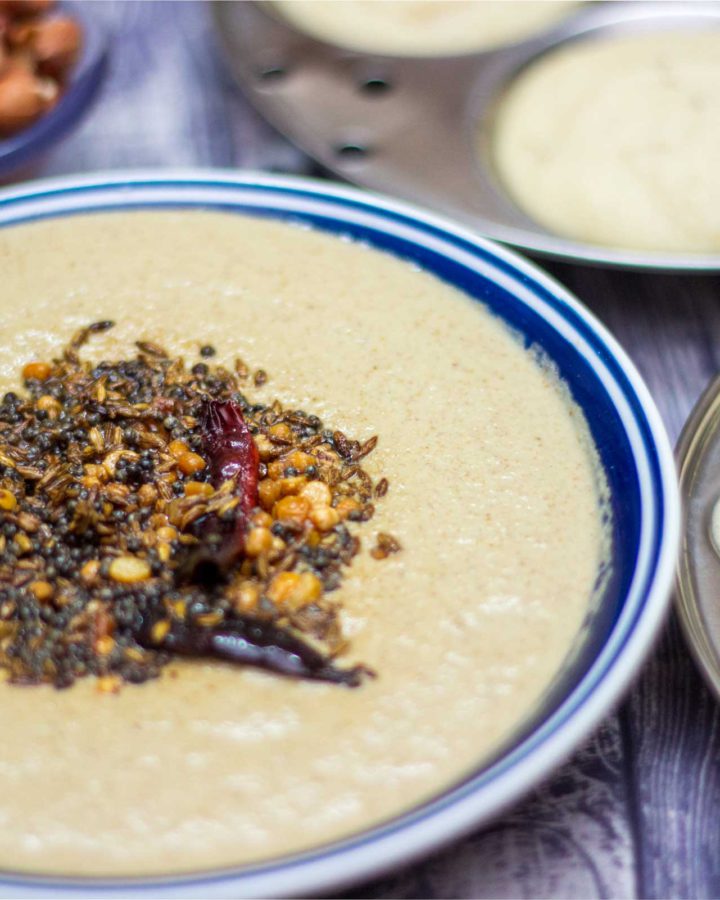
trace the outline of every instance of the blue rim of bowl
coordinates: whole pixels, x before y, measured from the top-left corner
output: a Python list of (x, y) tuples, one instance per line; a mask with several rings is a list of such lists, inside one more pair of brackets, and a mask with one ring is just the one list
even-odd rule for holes
[(13, 135), (0, 140), (0, 177), (6, 177), (26, 166), (69, 132), (79, 121), (93, 99), (102, 81), (106, 61), (107, 35), (94, 16), (86, 15), (86, 4), (66, 0), (58, 7), (57, 12), (68, 13), (78, 20), (83, 30), (83, 46), (65, 91), (54, 108), (39, 118), (35, 123)]
[(632, 578), (608, 638), (578, 682), (550, 714), (499, 758), (409, 812), (344, 840), (299, 854), (243, 867), (170, 876), (98, 879), (1, 873), (0, 894), (36, 897), (51, 887), (55, 896), (89, 894), (155, 897), (190, 897), (200, 885), (207, 897), (295, 895), (325, 890), (372, 876), (412, 860), (487, 821), (519, 797), (567, 756), (619, 699), (651, 647), (667, 608), (679, 542), (679, 498), (672, 450), (654, 402), (631, 361), (606, 329), (565, 288), (520, 256), (427, 211), (371, 193), (303, 178), (222, 171), (152, 170), (55, 179), (0, 192), (0, 227), (52, 217), (141, 208), (201, 208), (240, 212), (298, 221), (339, 233), (363, 233), (370, 242), (389, 250), (394, 240), (415, 250), (416, 262), (433, 253), (505, 289), (563, 336), (594, 372), (620, 418), (632, 452), (642, 506), (638, 552)]

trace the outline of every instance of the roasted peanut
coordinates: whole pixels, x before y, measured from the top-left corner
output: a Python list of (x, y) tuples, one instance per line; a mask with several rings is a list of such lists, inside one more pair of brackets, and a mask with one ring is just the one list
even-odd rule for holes
[(38, 73), (61, 81), (76, 61), (80, 51), (82, 42), (82, 32), (78, 23), (69, 16), (60, 16), (35, 23), (29, 43), (29, 48), (36, 61)]
[(13, 63), (7, 67), (0, 81), (0, 134), (9, 135), (29, 125), (43, 113), (49, 104), (49, 98), (38, 78), (24, 67)]

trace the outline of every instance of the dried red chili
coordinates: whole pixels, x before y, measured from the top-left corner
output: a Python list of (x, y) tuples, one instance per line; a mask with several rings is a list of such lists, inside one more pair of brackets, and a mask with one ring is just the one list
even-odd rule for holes
[(209, 628), (198, 627), (184, 622), (173, 622), (165, 635), (159, 640), (153, 640), (151, 623), (147, 623), (138, 635), (140, 643), (152, 649), (162, 649), (178, 655), (202, 658), (212, 657), (264, 669), (278, 674), (356, 687), (362, 683), (363, 677), (374, 675), (371, 670), (361, 665), (345, 669), (336, 667), (329, 657), (319, 652), (297, 636), (271, 622), (236, 614), (219, 625)]
[(212, 483), (216, 488), (230, 480), (235, 483), (235, 495), (240, 501), (229, 522), (214, 515), (205, 516), (196, 523), (194, 530), (197, 536), (202, 538), (203, 544), (194, 550), (179, 571), (180, 581), (197, 580), (207, 582), (223, 577), (243, 553), (248, 516), (258, 503), (259, 457), (256, 445), (239, 406), (231, 401), (205, 400), (199, 416), (205, 452), (209, 465)]
[(204, 444), (213, 482), (215, 487), (230, 479), (234, 480), (242, 511), (247, 516), (257, 504), (259, 469), (259, 455), (255, 442), (238, 405), (230, 401), (209, 400), (204, 403), (200, 418)]

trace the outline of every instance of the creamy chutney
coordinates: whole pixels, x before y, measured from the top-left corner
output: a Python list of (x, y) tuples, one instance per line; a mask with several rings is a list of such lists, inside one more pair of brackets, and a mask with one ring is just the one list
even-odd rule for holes
[[(51, 359), (77, 327), (111, 317), (117, 328), (95, 337), (83, 353), (94, 360), (128, 358), (137, 339), (155, 341), (191, 359), (203, 343), (216, 346), (220, 363), (240, 357), (267, 370), (271, 378), (257, 395), (310, 411), (361, 440), (378, 433), (379, 444), (366, 463), (373, 478), (388, 477), (391, 488), (362, 532), (363, 546), (340, 590), (350, 650), (344, 662), (363, 661), (379, 674), (358, 689), (304, 682), (216, 663), (175, 662), (159, 679), (104, 695), (89, 678), (66, 690), (0, 684), (0, 869), (90, 876), (176, 873), (246, 863), (313, 847), (378, 823), (437, 793), (478, 766), (529, 717), (569, 653), (586, 615), (607, 543), (602, 521), (605, 485), (584, 419), (560, 381), (481, 305), (410, 264), (360, 244), (282, 223), (199, 211), (101, 214), (37, 223), (0, 231), (2, 361), (2, 389), (18, 389), (17, 373), (28, 359)], [(398, 536), (404, 550), (381, 562), (367, 552), (379, 530)]]
[(387, 0), (345, 0), (341, 2), (327, 2), (323, 0), (275, 0), (274, 6), (280, 14), (295, 26), (316, 38), (354, 50), (400, 56), (438, 56), (459, 54), (489, 49), (528, 38), (550, 26), (571, 12), (578, 4), (569, 0), (511, 0)]
[(720, 28), (701, 32), (664, 31), (574, 42), (540, 59), (517, 77), (499, 106), (494, 138), (494, 157), (499, 177), (516, 203), (538, 222), (557, 233), (600, 245), (642, 250), (711, 253), (720, 252), (720, 175), (711, 160), (720, 159)]

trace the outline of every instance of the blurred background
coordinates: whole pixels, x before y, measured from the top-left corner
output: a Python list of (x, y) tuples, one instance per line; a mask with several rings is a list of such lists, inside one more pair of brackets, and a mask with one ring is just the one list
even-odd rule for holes
[(261, 120), (237, 89), (219, 55), (208, 3), (156, 0), (99, 0), (77, 6), (108, 38), (105, 71), (98, 73), (98, 90), (78, 126), (39, 160), (19, 174), (37, 177), (115, 168), (153, 166), (196, 166), (237, 167), (305, 173), (312, 171), (312, 164)]

